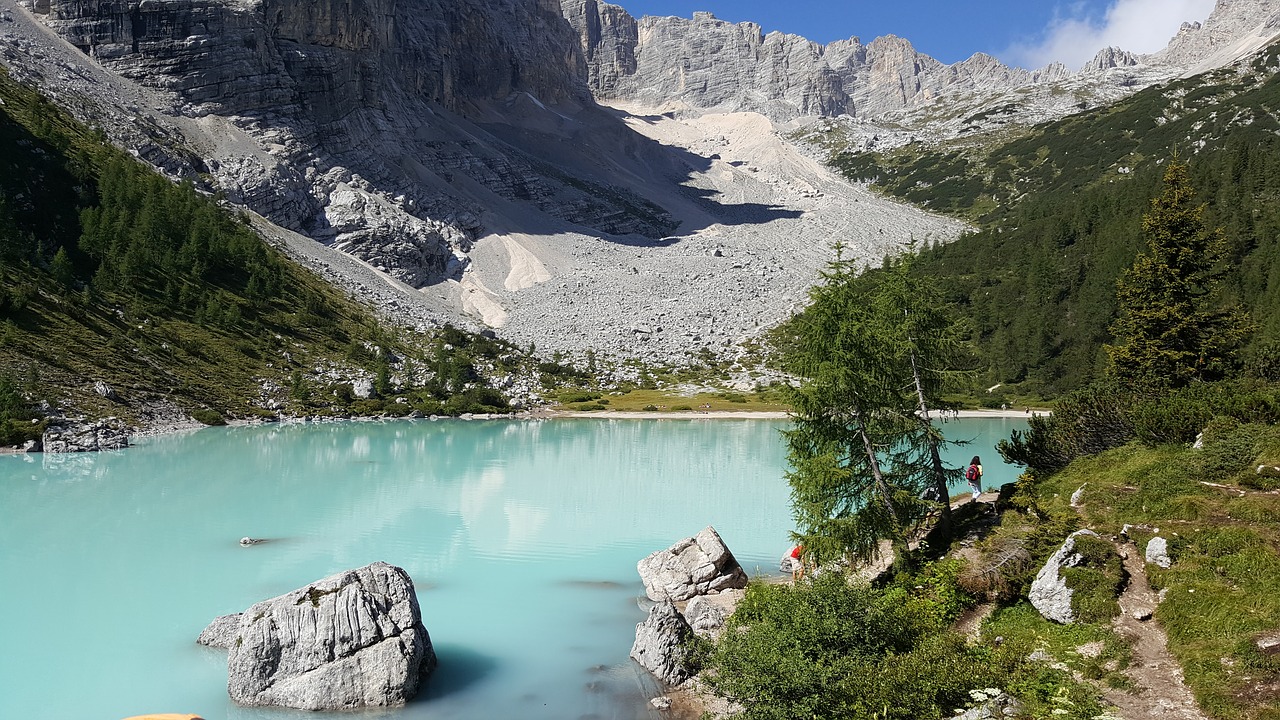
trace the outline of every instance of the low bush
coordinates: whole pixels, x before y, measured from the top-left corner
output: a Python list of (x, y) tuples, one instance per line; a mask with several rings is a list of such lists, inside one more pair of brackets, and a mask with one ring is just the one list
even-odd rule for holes
[(600, 398), (601, 394), (597, 392), (575, 390), (562, 392), (557, 395), (558, 401), (563, 404), (581, 403), (593, 401)]
[(917, 575), (902, 574), (884, 588), (851, 583), (834, 571), (794, 586), (753, 584), (727, 624), (728, 630), (702, 660), (711, 671), (707, 676), (715, 692), (742, 705), (742, 720), (810, 720), (814, 718), (875, 718), (879, 720), (938, 720), (974, 703), (973, 691), (990, 687), (1007, 688), (1035, 710), (1073, 720), (1091, 718), (1101, 713), (1095, 694), (1074, 682), (1069, 673), (1051, 670), (1026, 659), (1034, 648), (1032, 636), (1016, 642), (972, 645), (949, 628), (961, 612), (973, 602), (955, 583), (960, 567), (955, 561), (928, 565)]
[(1104, 539), (1087, 535), (1080, 535), (1075, 538), (1074, 549), (1083, 558), (1076, 566), (1062, 569), (1061, 573), (1066, 585), (1072, 590), (1071, 607), (1078, 620), (1087, 623), (1095, 623), (1107, 621), (1119, 614), (1120, 608), (1117, 600), (1125, 582), (1125, 574), (1121, 560), (1112, 544)]
[(1125, 444), (1134, 437), (1134, 431), (1128, 411), (1132, 403), (1132, 396), (1112, 386), (1096, 385), (1063, 397), (1050, 416), (1036, 416), (1029, 419), (1027, 432), (1014, 431), (1009, 440), (1002, 440), (996, 448), (1006, 461), (1040, 472), (1050, 472), (1064, 467), (1077, 457), (1095, 454)]
[(209, 409), (198, 409), (190, 413), (193, 419), (207, 426), (222, 426), (226, 425), (225, 419), (219, 412)]

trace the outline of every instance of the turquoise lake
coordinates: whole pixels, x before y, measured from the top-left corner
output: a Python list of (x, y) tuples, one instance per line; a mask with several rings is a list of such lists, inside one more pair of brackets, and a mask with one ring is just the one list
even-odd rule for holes
[[(5, 643), (0, 655), (0, 718), (79, 720), (168, 712), (196, 713), (207, 719), (397, 718), (443, 720), (631, 720), (651, 717), (646, 702), (659, 688), (627, 658), (636, 625), (644, 615), (637, 560), (713, 524), (749, 574), (775, 574), (792, 528), (780, 421), (559, 419), (543, 421), (398, 421), (221, 428), (145, 440), (130, 450), (96, 454), (0, 456), (0, 615)], [(236, 707), (226, 698), (225, 654), (194, 644), (207, 622), (327, 575), (377, 560), (403, 566), (412, 576), (441, 665), (417, 700), (400, 710), (336, 715)], [(1016, 479), (1016, 469), (1002, 465), (992, 446), (1025, 420), (952, 420), (943, 425), (948, 438), (974, 441), (952, 451), (951, 465), (982, 455), (989, 487)], [(243, 535), (272, 539), (263, 545), (239, 547)]]

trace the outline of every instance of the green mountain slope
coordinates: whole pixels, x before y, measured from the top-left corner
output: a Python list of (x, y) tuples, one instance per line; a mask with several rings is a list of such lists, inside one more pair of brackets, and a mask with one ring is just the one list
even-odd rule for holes
[(1147, 89), (1114, 106), (1046, 124), (1016, 139), (981, 146), (970, 140), (954, 148), (909, 147), (891, 154), (836, 154), (832, 161), (852, 178), (872, 180), (885, 193), (977, 221), (981, 230), (950, 245), (927, 252), (918, 267), (941, 280), (951, 298), (975, 321), (975, 338), (989, 359), (991, 382), (1023, 383), (1023, 390), (1054, 395), (1083, 385), (1102, 368), (1101, 344), (1109, 339), (1107, 328), (1114, 311), (1115, 280), (1143, 246), (1139, 220), (1158, 190), (1162, 164), (1175, 154), (1190, 163), (1199, 200), (1208, 204), (1207, 221), (1224, 229), (1231, 243), (1231, 274), (1222, 300), (1240, 300), (1261, 328), (1254, 339), (1254, 349), (1280, 338), (1280, 280), (1273, 271), (1280, 249), (1280, 46), (1276, 46), (1244, 65)]
[[(433, 335), (399, 336), (384, 329), (369, 309), (358, 304), (268, 246), (241, 219), (189, 185), (175, 185), (112, 146), (41, 97), (0, 72), (0, 381), (0, 441), (16, 442), (38, 430), (32, 406), (40, 402), (93, 416), (116, 415), (134, 422), (155, 422), (176, 414), (197, 412), (203, 418), (296, 414), (458, 412), (506, 409), (506, 400), (486, 385), (477, 366), (499, 371), (526, 361), (521, 354), (498, 342), (451, 330)], [(382, 399), (362, 399), (353, 393), (352, 382), (371, 382)], [(95, 380), (110, 384), (118, 397), (109, 400), (94, 391)]]

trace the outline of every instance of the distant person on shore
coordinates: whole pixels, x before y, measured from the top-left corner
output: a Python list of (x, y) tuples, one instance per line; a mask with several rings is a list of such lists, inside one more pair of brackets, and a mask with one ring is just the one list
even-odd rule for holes
[(980, 457), (975, 455), (966, 471), (965, 476), (973, 495), (973, 500), (978, 502), (981, 492), (981, 480), (983, 473)]
[(791, 572), (795, 582), (803, 578), (803, 572), (804, 568), (802, 558), (804, 548), (800, 545), (796, 545), (784, 556), (781, 570)]

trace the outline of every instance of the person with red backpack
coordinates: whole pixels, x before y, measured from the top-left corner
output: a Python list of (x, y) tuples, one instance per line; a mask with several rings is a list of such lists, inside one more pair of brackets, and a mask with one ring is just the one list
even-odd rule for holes
[(965, 473), (965, 477), (973, 494), (973, 500), (977, 502), (981, 493), (981, 480), (983, 473), (980, 457), (975, 455)]

